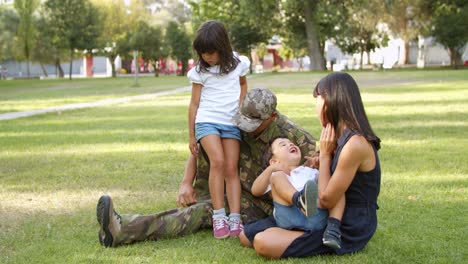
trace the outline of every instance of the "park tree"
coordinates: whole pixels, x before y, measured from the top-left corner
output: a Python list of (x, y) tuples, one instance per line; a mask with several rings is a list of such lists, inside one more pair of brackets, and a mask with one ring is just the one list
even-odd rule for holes
[(57, 46), (59, 45), (54, 45), (55, 41), (53, 33), (47, 19), (40, 15), (36, 21), (36, 30), (34, 36), (35, 46), (31, 53), (31, 57), (32, 61), (38, 62), (40, 65), (43, 72), (44, 76), (49, 76), (45, 68), (44, 64), (53, 64), (56, 66), (57, 76), (63, 77), (64, 73), (62, 68), (60, 64), (61, 58), (65, 57), (65, 53), (63, 49), (58, 49)]
[(356, 53), (360, 53), (360, 63), (361, 69), (363, 64), (363, 54), (366, 53), (368, 54), (376, 48), (380, 47), (386, 44), (388, 40), (388, 37), (385, 32), (379, 31), (378, 26), (380, 19), (378, 16), (370, 15), (368, 14), (377, 14), (383, 12), (381, 4), (377, 1), (352, 0), (348, 0), (348, 4), (344, 10), (343, 17), (347, 19), (340, 25), (337, 33), (334, 39), (336, 43), (343, 51), (351, 54)]
[(161, 28), (157, 27), (153, 27), (149, 25), (144, 21), (140, 21), (138, 24), (137, 30), (130, 36), (129, 40), (130, 46), (134, 49), (139, 51), (140, 55), (145, 61), (149, 61), (153, 66), (155, 70), (155, 77), (159, 76), (159, 66), (157, 63), (159, 58), (165, 57), (168, 55), (162, 44), (163, 37)]
[(317, 21), (318, 21), (317, 15), (318, 15), (317, 8), (318, 10), (318, 1), (314, 0), (301, 0), (303, 5), (304, 15), (305, 30), (307, 38), (307, 44), (310, 61), (309, 70), (325, 70), (324, 59), (320, 48), (319, 35), (320, 33)]
[(52, 28), (53, 33), (57, 39), (56, 43), (60, 49), (65, 49), (69, 51), (70, 67), (69, 78), (71, 81), (72, 75), (72, 64), (76, 50), (91, 50), (97, 47), (97, 41), (98, 37), (101, 33), (101, 17), (97, 8), (90, 3), (89, 0), (47, 0), (45, 3), (45, 9), (46, 15)]
[(283, 26), (281, 35), (284, 36), (284, 41), (287, 46), (292, 49), (294, 55), (299, 61), (301, 57), (308, 55), (311, 61), (309, 68), (311, 70), (325, 70), (325, 56), (324, 52), (326, 40), (334, 38), (339, 32), (339, 28), (344, 23), (344, 19), (343, 15), (346, 4), (344, 0), (334, 0), (318, 1), (302, 0), (298, 1), (292, 0), (282, 1), (282, 9), (284, 28)]
[(188, 66), (188, 60), (192, 57), (191, 46), (191, 42), (190, 38), (185, 29), (183, 25), (180, 25), (174, 21), (169, 23), (166, 29), (166, 35), (165, 39), (168, 47), (170, 47), (169, 54), (177, 60), (182, 62), (182, 69), (180, 73), (181, 76), (184, 76), (187, 70)]
[(383, 20), (388, 26), (392, 33), (396, 36), (401, 38), (404, 44), (403, 56), (401, 62), (403, 64), (408, 64), (410, 42), (416, 39), (421, 32), (421, 28), (424, 24), (426, 17), (423, 11), (420, 7), (422, 0), (384, 0), (384, 13)]
[(242, 0), (203, 0), (199, 1), (191, 1), (192, 11), (192, 23), (194, 31), (204, 22), (208, 20), (218, 20), (224, 23), (231, 38), (231, 42), (235, 50), (246, 55), (251, 59), (251, 50), (259, 44), (268, 40), (280, 26), (280, 20), (279, 1), (275, 0), (260, 0), (256, 1)]
[(462, 56), (468, 41), (468, 2), (461, 0), (438, 0), (436, 1), (423, 1), (422, 5), (422, 9), (429, 14), (431, 14), (431, 19), (427, 32), (431, 35), (447, 49), (450, 57), (451, 65), (456, 68), (463, 64), (462, 60)]
[(17, 29), (16, 38), (17, 46), (21, 51), (18, 57), (20, 60), (23, 59), (26, 61), (27, 69), (27, 77), (30, 78), (30, 62), (32, 49), (34, 48), (35, 23), (37, 18), (33, 16), (39, 5), (39, 0), (14, 0), (14, 7), (19, 17), (19, 24)]
[(11, 53), (14, 48), (14, 37), (16, 33), (19, 22), (19, 18), (17, 14), (14, 10), (9, 8), (5, 8), (4, 6), (0, 5), (0, 61), (13, 58), (15, 54)]
[(127, 7), (122, 0), (93, 0), (93, 2), (100, 11), (102, 15), (102, 32), (97, 41), (100, 48), (100, 53), (109, 59), (111, 66), (112, 77), (116, 77), (115, 60), (119, 54), (120, 46), (126, 46), (126, 33), (131, 31), (132, 26), (128, 18), (131, 15), (127, 13)]

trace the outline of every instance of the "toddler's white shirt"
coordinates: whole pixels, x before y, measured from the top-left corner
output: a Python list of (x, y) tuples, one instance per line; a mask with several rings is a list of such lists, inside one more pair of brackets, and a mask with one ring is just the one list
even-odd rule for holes
[[(319, 171), (316, 169), (311, 168), (306, 166), (300, 166), (291, 171), (291, 172), (288, 178), (289, 181), (294, 188), (298, 191), (299, 191), (303, 190), (305, 183), (310, 180), (314, 180), (317, 184), (318, 180)], [(269, 192), (271, 189), (271, 185), (268, 185), (267, 189), (265, 193)]]

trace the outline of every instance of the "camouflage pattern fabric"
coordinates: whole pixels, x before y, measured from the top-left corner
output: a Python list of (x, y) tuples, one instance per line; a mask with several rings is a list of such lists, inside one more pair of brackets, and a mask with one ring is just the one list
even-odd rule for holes
[(265, 88), (254, 88), (247, 93), (238, 113), (232, 118), (232, 122), (237, 126), (243, 131), (248, 132), (252, 132), (258, 128), (263, 121), (271, 117), (271, 116), (276, 110), (277, 103), (277, 99), (275, 95), (269, 90)]
[(166, 238), (171, 238), (186, 235), (202, 229), (211, 227), (211, 211), (212, 206), (210, 201), (201, 201), (189, 207), (173, 209), (160, 213), (152, 215), (133, 215), (129, 214), (125, 215), (121, 215), (121, 228), (120, 233), (114, 236), (114, 246), (128, 244), (139, 241), (152, 240), (156, 240)]
[[(197, 160), (197, 173), (194, 188), (197, 194), (198, 203), (188, 207), (175, 209), (152, 215), (121, 215), (122, 223), (121, 232), (115, 236), (115, 245), (126, 244), (139, 241), (181, 236), (211, 227), (211, 213), (212, 207), (209, 197), (208, 181), (209, 173), (209, 163), (206, 156), (202, 151)], [(251, 193), (251, 187), (255, 179), (262, 171), (262, 157), (268, 146), (269, 141), (273, 138), (280, 136), (286, 137), (299, 146), (303, 155), (311, 155), (315, 150), (315, 140), (310, 134), (296, 125), (285, 116), (278, 113), (276, 119), (257, 138), (253, 138), (246, 133), (242, 133), (243, 140), (241, 143), (239, 165), (239, 173), (242, 191), (241, 196), (241, 215), (244, 223), (263, 218), (272, 214), (272, 199), (267, 195), (260, 197), (254, 197)]]

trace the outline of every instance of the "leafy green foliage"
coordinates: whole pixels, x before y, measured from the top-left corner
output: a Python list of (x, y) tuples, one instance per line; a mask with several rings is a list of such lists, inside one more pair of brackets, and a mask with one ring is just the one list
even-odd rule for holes
[(13, 58), (13, 53), (10, 51), (14, 50), (14, 37), (16, 33), (19, 22), (19, 18), (15, 11), (9, 8), (6, 8), (2, 5), (0, 5), (0, 61), (5, 59), (9, 59)]
[(468, 1), (461, 1), (453, 0), (451, 1), (437, 1), (434, 7), (433, 28), (432, 32), (436, 39), (449, 50), (452, 66), (457, 67), (462, 64), (461, 58), (468, 41)]
[(191, 41), (184, 27), (173, 21), (171, 23), (170, 21), (166, 30), (166, 38), (167, 44), (170, 49), (170, 55), (182, 62), (182, 69), (180, 73), (181, 76), (185, 76), (188, 66), (188, 60), (192, 57), (191, 48)]
[(92, 49), (96, 47), (98, 37), (101, 33), (101, 18), (98, 9), (91, 4), (88, 0), (48, 0), (45, 3), (45, 12), (52, 28), (52, 31), (57, 40), (55, 44), (59, 48), (68, 50), (70, 54), (70, 73), (69, 77), (71, 80), (72, 66), (72, 61), (74, 57), (75, 50), (79, 50)]
[(339, 31), (335, 37), (336, 44), (344, 51), (348, 53), (361, 53), (361, 58), (360, 63), (363, 64), (362, 57), (363, 53), (372, 51), (376, 48), (380, 47), (386, 44), (388, 40), (388, 36), (383, 32), (379, 32), (377, 25), (381, 20), (380, 16), (369, 15), (369, 13), (375, 14), (384, 13), (380, 1), (347, 0), (348, 5), (341, 10), (345, 19), (339, 27)]
[(31, 57), (31, 53), (34, 48), (35, 43), (34, 40), (35, 26), (36, 18), (34, 14), (39, 5), (39, 0), (14, 0), (14, 7), (19, 16), (19, 23), (16, 36), (17, 36), (18, 49), (22, 51), (18, 53), (22, 55), (17, 58), (26, 60), (27, 64), (27, 77), (30, 77), (30, 67), (29, 62)]

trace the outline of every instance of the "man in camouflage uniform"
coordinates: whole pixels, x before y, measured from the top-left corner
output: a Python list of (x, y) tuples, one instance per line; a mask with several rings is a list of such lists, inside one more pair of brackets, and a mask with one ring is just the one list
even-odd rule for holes
[[(197, 158), (191, 156), (187, 162), (185, 174), (179, 189), (177, 204), (184, 207), (170, 210), (152, 215), (119, 215), (114, 210), (112, 199), (107, 194), (100, 198), (97, 207), (97, 217), (100, 225), (99, 238), (101, 244), (107, 247), (147, 240), (155, 240), (163, 238), (176, 237), (195, 232), (202, 229), (211, 227), (211, 212), (212, 208), (208, 186), (209, 162), (203, 150)], [(242, 130), (242, 139), (240, 148), (239, 171), (242, 191), (241, 198), (241, 215), (244, 223), (263, 218), (272, 214), (272, 202), (270, 196), (254, 197), (251, 193), (251, 187), (255, 179), (263, 171), (262, 164), (262, 157), (269, 145), (269, 141), (274, 138), (280, 136), (286, 137), (300, 147), (302, 153), (311, 157), (315, 149), (315, 140), (309, 133), (296, 125), (285, 116), (276, 111), (277, 102), (276, 97), (270, 90), (262, 88), (256, 88), (249, 91), (237, 115), (233, 118), (233, 122)]]

